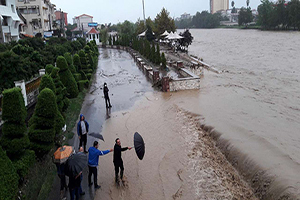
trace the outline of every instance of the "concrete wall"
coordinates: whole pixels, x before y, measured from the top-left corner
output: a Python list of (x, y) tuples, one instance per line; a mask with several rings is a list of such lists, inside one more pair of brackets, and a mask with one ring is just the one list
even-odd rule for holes
[(196, 89), (200, 89), (200, 78), (181, 78), (183, 79), (174, 80), (170, 80), (169, 84), (169, 88), (171, 92), (176, 91), (183, 90)]

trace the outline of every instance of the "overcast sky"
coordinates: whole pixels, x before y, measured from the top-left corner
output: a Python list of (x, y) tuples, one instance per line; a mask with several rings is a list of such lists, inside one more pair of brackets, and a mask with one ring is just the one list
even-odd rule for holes
[[(143, 18), (142, 5), (142, 0), (52, 0), (50, 1), (56, 5), (57, 10), (62, 9), (63, 11), (68, 13), (68, 22), (73, 24), (72, 18), (79, 15), (84, 14), (88, 14), (94, 16), (94, 22), (98, 22), (99, 24), (110, 23), (114, 24), (120, 22), (127, 20), (134, 22), (136, 22), (138, 18)], [(170, 16), (175, 18), (186, 12), (194, 15), (198, 11), (209, 10), (209, 0), (145, 0), (145, 8), (146, 18), (150, 16), (153, 20), (163, 7), (164, 7), (170, 12)], [(246, 5), (246, 0), (235, 0), (235, 7), (238, 8)], [(250, 0), (250, 4), (251, 8), (256, 9), (259, 4), (260, 4), (260, 0)], [(231, 0), (229, 0), (231, 8)]]

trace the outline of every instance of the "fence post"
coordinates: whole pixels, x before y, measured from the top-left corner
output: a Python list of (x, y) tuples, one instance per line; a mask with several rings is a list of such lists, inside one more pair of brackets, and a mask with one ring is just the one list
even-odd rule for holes
[(22, 81), (16, 81), (14, 82), (16, 87), (22, 88), (21, 89), (24, 100), (25, 106), (29, 105), (28, 104), (27, 101), (27, 97), (25, 84), (25, 80), (20, 80)]
[(45, 69), (40, 69), (39, 72), (40, 77), (41, 76), (45, 75)]

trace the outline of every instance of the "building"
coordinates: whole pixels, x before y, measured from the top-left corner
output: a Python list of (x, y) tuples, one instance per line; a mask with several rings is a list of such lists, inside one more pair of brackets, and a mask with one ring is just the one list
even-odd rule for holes
[(229, 9), (229, 0), (210, 0), (210, 13), (214, 14), (215, 13), (218, 11), (227, 10)]
[(89, 30), (91, 31), (88, 31), (86, 35), (87, 37), (87, 41), (89, 42), (95, 40), (96, 44), (99, 45), (100, 45), (100, 38), (99, 31), (98, 31), (93, 27)]
[(6, 42), (15, 41), (19, 40), (19, 29), (20, 19), (17, 13), (16, 9), (15, 0), (0, 0), (0, 42)]
[(186, 20), (191, 18), (191, 15), (187, 13), (185, 13), (181, 15), (180, 19), (182, 20)]
[(61, 11), (55, 11), (55, 20), (57, 25), (60, 26), (61, 21), (64, 21), (64, 26), (67, 26), (68, 24), (68, 22), (67, 17), (68, 13)]
[(93, 16), (87, 15), (88, 14), (83, 14), (74, 18), (73, 19), (73, 24), (77, 24), (77, 26), (76, 28), (72, 30), (73, 36), (74, 37), (85, 37), (88, 32), (93, 28), (91, 27), (97, 27), (98, 24), (94, 22), (93, 21)]
[(49, 32), (53, 32), (53, 25), (55, 20), (55, 16), (56, 6), (49, 1), (51, 0), (16, 0), (16, 4), (17, 8), (21, 15), (23, 15), (26, 20), (26, 26), (24, 31), (29, 35), (34, 35), (34, 36), (38, 34), (42, 36), (46, 34), (49, 36)]

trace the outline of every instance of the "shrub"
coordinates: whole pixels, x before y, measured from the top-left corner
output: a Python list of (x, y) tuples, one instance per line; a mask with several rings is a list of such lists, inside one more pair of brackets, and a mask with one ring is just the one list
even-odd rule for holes
[(166, 60), (165, 55), (166, 54), (162, 53), (161, 58), (162, 68), (165, 69), (166, 67)]
[(77, 73), (73, 74), (73, 75), (76, 81), (77, 82), (81, 80), (81, 74), (80, 73)]
[(14, 162), (13, 161), (13, 165), (16, 171), (20, 177), (25, 177), (27, 175), (30, 168), (35, 162), (35, 152), (31, 150), (26, 150), (23, 156), (18, 160)]
[(76, 70), (73, 64), (73, 62), (72, 55), (68, 52), (64, 54), (64, 58), (66, 59), (69, 69), (70, 70), (72, 74), (76, 73)]
[(39, 93), (40, 92), (45, 88), (48, 88), (52, 90), (55, 94), (56, 92), (56, 90), (55, 85), (50, 75), (48, 74), (46, 74), (42, 77), (39, 89)]
[(92, 75), (91, 73), (87, 73), (86, 75), (88, 80), (90, 80)]
[(75, 54), (73, 58), (73, 63), (76, 70), (77, 71), (81, 70), (81, 63), (80, 58), (78, 54)]
[(89, 84), (89, 81), (87, 80), (82, 80), (78, 81), (78, 87), (81, 92), (84, 88), (88, 88)]
[(19, 178), (11, 161), (7, 156), (1, 147), (0, 148), (0, 175), (1, 179), (0, 184), (0, 196), (1, 200), (10, 200), (15, 199), (18, 188), (18, 178)]
[(57, 107), (55, 95), (49, 88), (44, 88), (41, 92), (38, 97), (38, 99), (33, 116), (31, 120), (31, 125), (29, 129), (29, 136), (31, 144), (31, 148), (35, 151), (37, 156), (41, 157), (47, 153), (52, 147), (54, 141), (55, 133), (55, 122), (57, 115)]
[(84, 71), (82, 69), (80, 72), (81, 76), (81, 80), (87, 80), (87, 77)]
[(80, 49), (79, 54), (81, 65), (80, 71), (81, 70), (87, 70), (89, 68), (88, 65), (88, 61), (85, 51), (81, 50)]
[(46, 64), (45, 70), (46, 74), (51, 74), (52, 70), (54, 67), (52, 64), (48, 64), (47, 66)]
[(59, 69), (59, 74), (61, 81), (66, 88), (67, 90), (67, 96), (71, 98), (73, 98), (77, 97), (78, 93), (78, 89), (77, 84), (72, 74), (68, 68), (67, 63), (64, 57), (60, 56), (58, 56), (57, 61), (57, 66), (60, 70)]
[(160, 49), (159, 44), (157, 44), (156, 53), (156, 59), (155, 63), (159, 65), (160, 65), (161, 61), (160, 53)]
[(52, 71), (51, 76), (54, 82), (56, 89), (56, 100), (59, 111), (62, 112), (66, 110), (69, 104), (69, 101), (67, 97), (67, 93), (66, 86), (65, 88), (61, 81), (58, 72), (59, 74), (59, 68), (55, 67)]
[(21, 88), (14, 88), (3, 91), (3, 108), (2, 117), (5, 122), (3, 126), (3, 135), (1, 139), (1, 144), (4, 150), (6, 150), (8, 156), (12, 159), (17, 159), (23, 154), (25, 150), (29, 145), (29, 141), (27, 135), (25, 135), (26, 129), (25, 121), (27, 113), (26, 110), (23, 97), (21, 93)]

